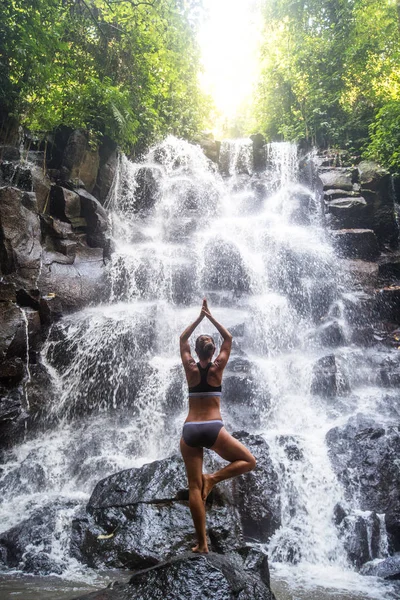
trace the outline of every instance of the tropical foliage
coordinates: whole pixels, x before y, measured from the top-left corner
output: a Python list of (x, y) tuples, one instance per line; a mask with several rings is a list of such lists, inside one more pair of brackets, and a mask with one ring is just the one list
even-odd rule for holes
[(339, 145), (378, 158), (392, 169), (400, 169), (399, 144), (400, 94), (400, 0), (263, 0), (264, 26), (261, 73), (256, 100), (256, 129), (262, 129), (270, 139), (305, 140), (322, 146)]
[(139, 149), (170, 132), (190, 139), (201, 127), (209, 106), (198, 87), (199, 54), (196, 42), (196, 18), (199, 8), (197, 0), (7, 0), (2, 0), (0, 11), (0, 107), (2, 114), (16, 114), (28, 128), (38, 131), (49, 131), (60, 125), (85, 128), (93, 134), (93, 139), (105, 134), (116, 140), (126, 150)]

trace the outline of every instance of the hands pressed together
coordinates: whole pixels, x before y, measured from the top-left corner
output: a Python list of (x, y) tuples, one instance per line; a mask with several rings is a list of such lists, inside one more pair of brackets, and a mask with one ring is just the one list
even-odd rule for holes
[(207, 302), (206, 298), (204, 298), (203, 301), (200, 313), (201, 320), (202, 319), (205, 317), (209, 318), (209, 320), (212, 316), (209, 308)]

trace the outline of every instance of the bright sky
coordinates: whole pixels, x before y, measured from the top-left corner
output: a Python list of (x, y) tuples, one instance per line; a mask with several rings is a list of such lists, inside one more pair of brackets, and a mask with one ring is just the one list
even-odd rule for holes
[(240, 104), (251, 95), (252, 85), (255, 80), (257, 65), (256, 51), (261, 23), (258, 0), (202, 0), (208, 15), (200, 31), (199, 40), (203, 57), (204, 73), (201, 78), (201, 82), (204, 89), (213, 96), (217, 108), (226, 118), (233, 118)]

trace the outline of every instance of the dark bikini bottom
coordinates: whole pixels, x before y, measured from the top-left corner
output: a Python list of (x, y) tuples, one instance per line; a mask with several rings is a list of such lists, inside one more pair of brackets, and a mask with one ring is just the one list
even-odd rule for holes
[(223, 425), (222, 420), (208, 420), (210, 421), (188, 422), (184, 423), (182, 436), (186, 444), (191, 447), (204, 447), (209, 448), (213, 446)]

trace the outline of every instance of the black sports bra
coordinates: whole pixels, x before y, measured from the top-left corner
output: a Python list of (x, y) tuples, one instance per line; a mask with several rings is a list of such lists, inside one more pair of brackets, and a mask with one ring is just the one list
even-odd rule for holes
[(221, 396), (222, 386), (214, 386), (210, 385), (207, 381), (208, 372), (213, 363), (209, 362), (205, 368), (202, 368), (198, 361), (197, 365), (199, 369), (201, 379), (199, 384), (195, 386), (189, 387), (189, 397), (198, 397), (217, 396)]

